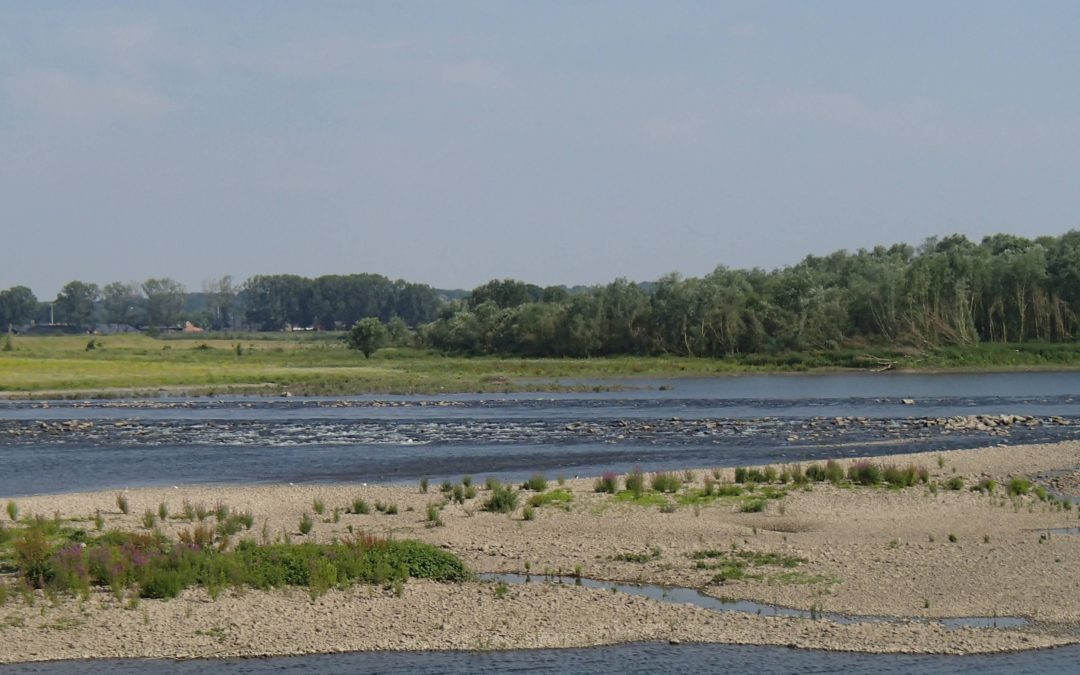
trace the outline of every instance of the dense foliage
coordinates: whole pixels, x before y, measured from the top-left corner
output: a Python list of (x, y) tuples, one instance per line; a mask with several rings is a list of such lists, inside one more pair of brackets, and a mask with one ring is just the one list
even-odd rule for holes
[[(92, 320), (165, 326), (185, 316), (208, 327), (271, 330), (293, 327), (346, 330), (367, 317), (386, 323), (392, 344), (416, 344), (454, 354), (495, 354), (540, 357), (624, 355), (724, 356), (816, 351), (868, 344), (909, 345), (915, 347), (966, 347), (977, 343), (1070, 342), (1080, 330), (1080, 230), (1058, 236), (1032, 239), (1002, 234), (975, 243), (960, 235), (929, 239), (917, 248), (904, 244), (806, 258), (796, 265), (770, 271), (720, 268), (701, 278), (682, 278), (674, 273), (649, 284), (620, 280), (592, 288), (541, 287), (514, 280), (494, 280), (463, 296), (373, 274), (329, 275), (312, 279), (291, 275), (255, 276), (235, 288), (229, 276), (207, 284), (202, 293), (188, 295), (181, 309), (182, 286), (167, 279), (151, 279), (140, 286), (116, 283), (103, 287), (76, 281), (67, 284), (54, 303), (58, 321), (86, 323)], [(0, 293), (0, 319), (7, 323), (27, 322), (37, 302), (28, 288), (16, 287)]]
[(772, 271), (718, 268), (706, 277), (683, 279), (673, 273), (647, 286), (621, 280), (577, 293), (544, 299), (517, 282), (496, 282), (509, 288), (484, 287), (483, 302), (458, 303), (420, 331), (425, 344), (438, 349), (469, 354), (511, 354), (536, 357), (629, 354), (669, 354), (694, 356), (832, 349), (848, 344), (874, 342), (917, 346), (970, 345), (980, 342), (1070, 341), (1080, 328), (1080, 231), (1032, 240), (999, 234), (976, 244), (961, 236), (927, 240), (919, 249), (904, 244), (849, 253), (843, 250), (825, 257), (809, 256), (797, 265)]

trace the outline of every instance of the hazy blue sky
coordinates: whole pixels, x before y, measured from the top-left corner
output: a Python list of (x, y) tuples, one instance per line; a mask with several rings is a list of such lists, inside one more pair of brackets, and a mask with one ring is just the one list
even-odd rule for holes
[(444, 287), (469, 287), (507, 275), (541, 284), (607, 282), (618, 276), (644, 281), (674, 270), (695, 277), (719, 265), (775, 267), (795, 263), (803, 256), (959, 232), (975, 239), (1000, 230), (1032, 236), (1080, 228), (1080, 2), (824, 2), (508, 2), (393, 2), (3, 2), (0, 17), (0, 288), (26, 283), (44, 298), (73, 278), (102, 283), (169, 275), (196, 291), (207, 277), (287, 272), (301, 274), (375, 272)]

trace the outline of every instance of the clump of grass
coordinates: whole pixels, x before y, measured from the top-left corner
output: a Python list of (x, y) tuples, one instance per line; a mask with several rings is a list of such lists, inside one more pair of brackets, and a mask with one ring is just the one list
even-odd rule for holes
[(778, 481), (778, 473), (776, 468), (772, 466), (768, 466), (762, 471), (762, 476), (763, 480), (760, 482), (771, 483)]
[(945, 465), (945, 459), (943, 455), (938, 455), (936, 459), (938, 468), (943, 469)]
[(364, 499), (357, 497), (352, 499), (351, 513), (361, 515), (370, 513), (370, 506)]
[(323, 500), (319, 498), (314, 498), (312, 504), (312, 509), (316, 515), (322, 515), (325, 510), (325, 504)]
[(16, 502), (12, 500), (9, 500), (6, 505), (6, 511), (9, 516), (10, 520), (17, 521), (19, 512), (19, 508)]
[(477, 494), (477, 486), (470, 484), (464, 486), (464, 496), (466, 500), (475, 498)]
[(115, 494), (115, 503), (120, 512), (125, 515), (129, 514), (130, 506), (127, 496), (121, 492)]
[(812, 463), (806, 467), (806, 471), (805, 474), (808, 480), (819, 482), (824, 482), (827, 478), (827, 474), (825, 468), (821, 465), (817, 463)]
[(485, 488), (490, 491), (501, 485), (499, 480), (493, 476), (488, 476), (485, 480)]
[(651, 486), (654, 491), (665, 493), (676, 493), (682, 488), (682, 480), (675, 473), (660, 472), (653, 475), (651, 481)]
[(765, 511), (766, 501), (763, 499), (754, 499), (744, 502), (740, 508), (740, 511), (746, 513), (759, 513)]
[(914, 486), (920, 479), (919, 469), (912, 464), (910, 464), (905, 467), (900, 467), (890, 464), (883, 467), (882, 472), (882, 478), (886, 484), (893, 487), (900, 488)]
[(955, 534), (950, 533), (949, 535), (948, 533), (948, 541), (951, 543), (955, 543), (959, 540)]
[(618, 476), (613, 472), (608, 471), (602, 474), (596, 481), (594, 485), (594, 492), (603, 493), (615, 494), (618, 490)]
[(624, 482), (627, 490), (636, 498), (641, 497), (645, 491), (645, 477), (640, 467), (636, 467), (631, 472), (626, 475)]
[(523, 485), (523, 489), (526, 489), (538, 492), (543, 492), (547, 487), (547, 479), (543, 474), (537, 473), (528, 478)]
[(305, 535), (311, 533), (314, 523), (312, 518), (306, 511), (302, 516), (298, 527), (300, 534)]
[(169, 516), (169, 508), (167, 502), (161, 502), (158, 506), (158, 515), (159, 519), (163, 522), (167, 520)]
[(518, 501), (518, 494), (507, 487), (499, 485), (492, 490), (492, 494), (484, 503), (482, 508), (487, 511), (501, 513), (511, 513), (516, 509)]
[(215, 519), (219, 522), (227, 520), (231, 512), (230, 507), (225, 503), (220, 501), (215, 504), (214, 511)]
[(694, 471), (690, 469), (686, 469), (683, 474), (683, 478), (684, 482), (689, 483), (693, 483), (696, 479), (696, 475)]
[(469, 488), (469, 487), (473, 486), (473, 477), (467, 474), (462, 476), (461, 483), (465, 488)]
[(194, 514), (196, 519), (200, 522), (204, 521), (210, 514), (209, 510), (205, 504), (199, 503), (194, 506)]
[(446, 524), (442, 521), (440, 510), (436, 504), (429, 503), (427, 507), (426, 516), (427, 527), (440, 527)]
[(748, 469), (745, 467), (736, 467), (734, 471), (734, 482), (741, 484), (747, 482), (748, 473)]
[(445, 494), (451, 492), (453, 488), (453, 483), (449, 479), (445, 479), (442, 483), (440, 487), (440, 491)]
[(187, 521), (187, 522), (191, 522), (195, 520), (195, 510), (193, 505), (186, 498), (182, 503), (182, 509), (183, 519)]
[(421, 493), (427, 493), (429, 488), (429, 480), (426, 476), (420, 478), (419, 483), (419, 489)]
[(526, 521), (531, 521), (535, 519), (535, 508), (530, 504), (526, 504), (522, 510), (522, 519)]
[(157, 516), (154, 511), (147, 509), (144, 513), (142, 519), (142, 523), (145, 529), (152, 529), (156, 526), (157, 522)]
[(828, 481), (834, 484), (838, 484), (843, 480), (844, 472), (840, 463), (831, 459), (826, 461), (825, 471), (826, 477)]
[(452, 496), (453, 500), (459, 504), (464, 504), (465, 500), (465, 493), (463, 485), (455, 485), (452, 492)]
[(996, 487), (996, 481), (991, 478), (982, 478), (976, 486), (972, 486), (971, 490), (980, 492), (984, 492), (992, 495)]
[(101, 513), (99, 509), (95, 511), (94, 519), (95, 529), (101, 531), (104, 527), (104, 518)]
[(873, 463), (865, 460), (860, 460), (851, 465), (848, 470), (847, 475), (848, 479), (854, 483), (871, 486), (880, 484), (882, 480), (882, 471), (880, 467)]
[(1010, 479), (1007, 490), (1009, 495), (1019, 496), (1028, 494), (1031, 488), (1031, 483), (1028, 479), (1021, 477), (1014, 477)]
[(948, 479), (945, 483), (945, 487), (950, 490), (955, 491), (963, 489), (964, 485), (964, 480), (959, 476), (953, 476)]

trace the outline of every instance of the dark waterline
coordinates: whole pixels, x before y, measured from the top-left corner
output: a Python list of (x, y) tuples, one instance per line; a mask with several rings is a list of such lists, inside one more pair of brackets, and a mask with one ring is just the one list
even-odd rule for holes
[(679, 673), (850, 673), (854, 674), (907, 673), (914, 675), (971, 675), (991, 673), (1062, 675), (1075, 673), (1080, 657), (1080, 645), (1018, 653), (961, 656), (859, 654), (756, 646), (646, 643), (582, 649), (517, 650), (486, 652), (375, 652), (276, 658), (173, 661), (140, 659), (60, 662), (0, 666), (0, 671), (14, 675), (86, 675), (100, 673), (151, 673), (155, 675), (193, 675), (205, 673), (224, 673), (230, 675), (277, 675), (295, 673), (355, 674), (408, 672), (420, 675), (528, 673), (624, 673), (628, 674)]

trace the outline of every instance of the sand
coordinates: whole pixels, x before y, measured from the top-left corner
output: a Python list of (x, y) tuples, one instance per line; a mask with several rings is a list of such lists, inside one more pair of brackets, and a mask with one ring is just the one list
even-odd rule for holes
[[(820, 482), (768, 503), (763, 513), (741, 513), (739, 499), (722, 499), (702, 506), (681, 505), (671, 513), (593, 492), (592, 478), (565, 481), (574, 498), (566, 509), (551, 504), (536, 509), (534, 520), (480, 510), (486, 491), (463, 505), (450, 503), (441, 510), (442, 527), (428, 527), (426, 505), (443, 501), (436, 484), (425, 495), (415, 486), (340, 485), (194, 486), (126, 491), (131, 514), (119, 513), (114, 492), (47, 495), (16, 499), (22, 512), (85, 518), (100, 510), (108, 528), (141, 529), (141, 514), (164, 501), (176, 515), (184, 500), (212, 507), (219, 502), (255, 513), (256, 525), (246, 537), (324, 541), (358, 532), (424, 540), (453, 551), (477, 572), (581, 573), (584, 577), (693, 587), (713, 595), (849, 614), (897, 617), (908, 621), (846, 625), (828, 621), (732, 614), (570, 585), (535, 583), (498, 593), (491, 583), (443, 584), (411, 580), (399, 598), (390, 589), (356, 587), (311, 598), (306, 589), (226, 592), (214, 601), (198, 588), (170, 601), (119, 602), (103, 591), (86, 600), (37, 596), (33, 607), (14, 595), (0, 608), (0, 662), (75, 658), (261, 656), (361, 650), (488, 649), (589, 646), (643, 640), (769, 644), (869, 652), (966, 653), (1025, 649), (1080, 642), (1080, 536), (1045, 536), (1048, 528), (1080, 526), (1080, 510), (1060, 508), (1034, 497), (1008, 498), (1003, 487), (1011, 476), (1037, 477), (1065, 493), (1076, 486), (1080, 441), (1052, 445), (1000, 447), (878, 459), (874, 462), (924, 465), (937, 483), (958, 475), (968, 487), (989, 476), (999, 483), (996, 492), (838, 487)], [(761, 578), (713, 582), (716, 571), (698, 569), (693, 554), (705, 550), (774, 553), (806, 561), (793, 568), (748, 566), (746, 571)], [(1033, 622), (1026, 629), (947, 629), (927, 619), (963, 616), (1019, 616)], [(355, 497), (398, 506), (398, 515), (344, 513)], [(297, 533), (299, 520), (318, 498), (327, 508), (306, 538)], [(192, 525), (171, 519), (162, 528), (170, 536)], [(710, 471), (694, 470), (694, 484), (699, 488)], [(732, 481), (731, 469), (720, 471), (721, 481)], [(331, 515), (335, 507), (343, 510), (337, 523)]]

